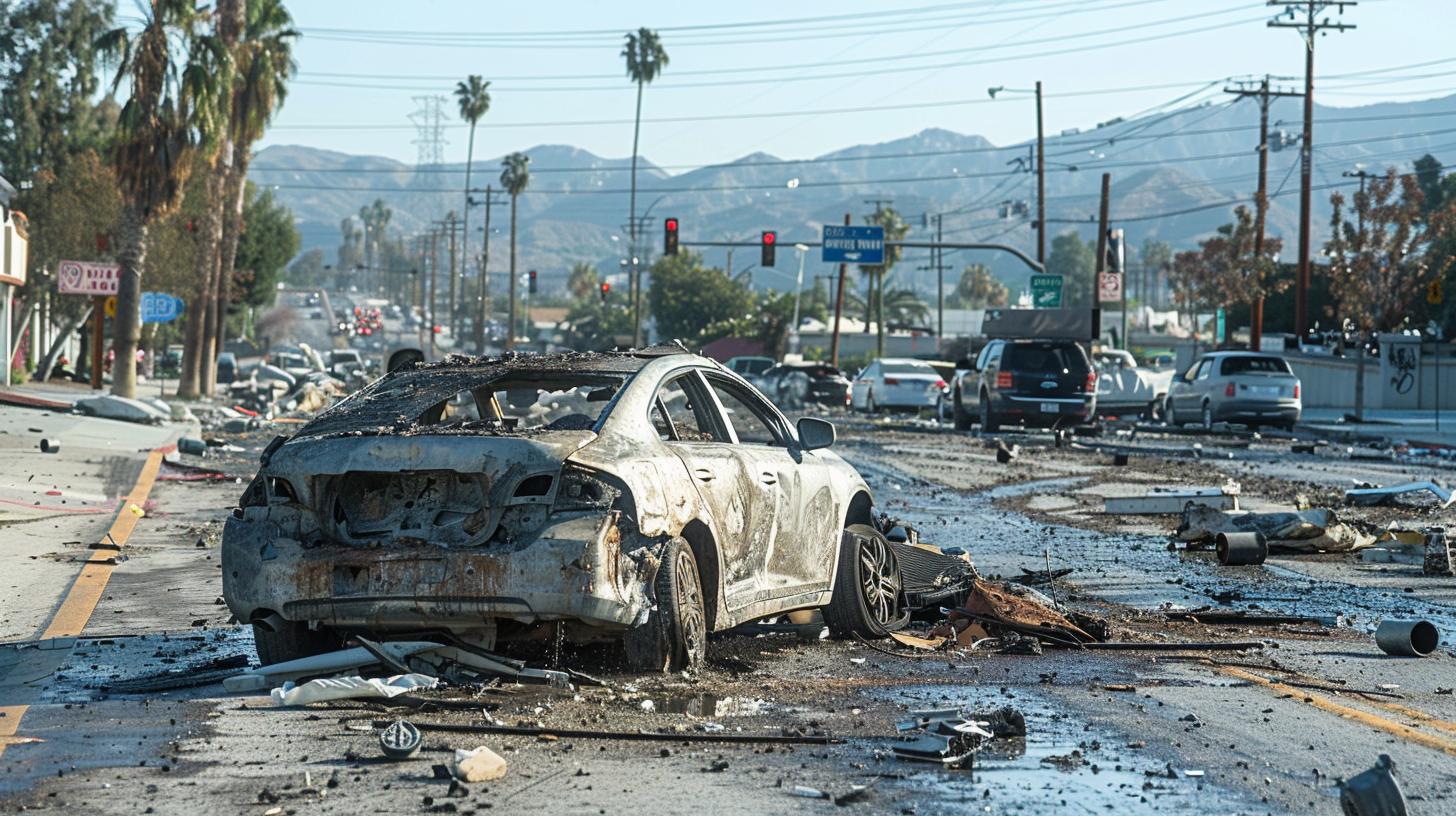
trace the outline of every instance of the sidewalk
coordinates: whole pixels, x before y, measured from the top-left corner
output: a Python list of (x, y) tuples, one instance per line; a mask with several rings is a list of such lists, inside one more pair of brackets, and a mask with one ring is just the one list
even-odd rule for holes
[(1419, 446), (1456, 448), (1456, 410), (1430, 411), (1366, 409), (1364, 423), (1345, 422), (1345, 409), (1325, 408), (1321, 409), (1307, 409), (1303, 411), (1299, 428), (1332, 438), (1351, 440), (1403, 440)]

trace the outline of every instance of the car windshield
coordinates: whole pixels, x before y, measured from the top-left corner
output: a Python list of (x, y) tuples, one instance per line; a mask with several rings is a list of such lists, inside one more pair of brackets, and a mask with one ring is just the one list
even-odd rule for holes
[(1026, 371), (1047, 372), (1063, 372), (1086, 371), (1087, 365), (1084, 356), (1073, 349), (1063, 345), (1009, 344), (1003, 358), (1002, 368)]
[(1265, 373), (1288, 374), (1292, 373), (1287, 361), (1278, 357), (1250, 356), (1232, 356), (1224, 359), (1221, 366), (1221, 374), (1226, 375), (1249, 373)]
[(937, 376), (935, 370), (927, 364), (921, 363), (882, 363), (882, 374)]

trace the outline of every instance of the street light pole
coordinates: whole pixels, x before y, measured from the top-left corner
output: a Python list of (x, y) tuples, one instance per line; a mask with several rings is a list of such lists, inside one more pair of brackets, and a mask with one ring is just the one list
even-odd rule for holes
[(795, 247), (799, 254), (799, 261), (795, 293), (793, 319), (791, 327), (791, 350), (797, 354), (800, 346), (800, 310), (805, 258), (810, 247), (798, 242)]

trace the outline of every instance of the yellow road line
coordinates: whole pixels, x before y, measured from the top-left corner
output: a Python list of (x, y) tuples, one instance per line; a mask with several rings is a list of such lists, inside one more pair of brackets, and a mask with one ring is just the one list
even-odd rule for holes
[[(116, 564), (89, 559), (68, 590), (40, 638), (80, 636), (89, 621), (105, 590)], [(141, 516), (141, 510), (157, 478), (164, 454), (173, 448), (169, 446), (151, 450), (131, 491), (125, 498), (108, 532), (98, 543), (123, 548)], [(12, 738), (17, 732), (28, 705), (0, 706), (0, 738)], [(5, 751), (10, 739), (0, 739), (0, 757)]]
[[(1364, 710), (1341, 704), (1311, 691), (1288, 685), (1239, 668), (1224, 666), (1213, 666), (1220, 672), (1289, 695), (1294, 699), (1314, 707), (1392, 734), (1408, 741), (1456, 756), (1456, 741), (1441, 735), (1429, 733)], [(1418, 716), (1447, 729), (1456, 729), (1456, 724), (1448, 723), (1426, 715), (1418, 715), (1406, 707), (1375, 703), (1380, 707), (1394, 710), (1412, 717)]]

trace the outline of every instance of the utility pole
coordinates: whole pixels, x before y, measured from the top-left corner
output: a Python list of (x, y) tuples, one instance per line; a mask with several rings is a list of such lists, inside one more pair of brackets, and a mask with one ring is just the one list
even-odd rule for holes
[(483, 201), (476, 201), (472, 199), (470, 203), (478, 205), (483, 204), (485, 208), (484, 236), (477, 288), (477, 300), (474, 338), (477, 354), (483, 355), (485, 351), (486, 336), (485, 327), (489, 315), (488, 300), (488, 269), (491, 231), (491, 214), (496, 195), (504, 195), (493, 190), (493, 186), (488, 184), (485, 190), (485, 197)]
[[(1302, 343), (1308, 329), (1308, 292), (1310, 284), (1310, 244), (1312, 176), (1312, 135), (1314, 56), (1315, 36), (1324, 34), (1329, 30), (1343, 31), (1356, 28), (1351, 24), (1329, 22), (1329, 18), (1317, 19), (1318, 15), (1333, 6), (1342, 14), (1346, 6), (1356, 6), (1357, 2), (1326, 2), (1322, 0), (1267, 0), (1267, 5), (1283, 9), (1283, 13), (1266, 23), (1269, 27), (1298, 29), (1305, 43), (1305, 77), (1301, 155), (1300, 221), (1295, 323), (1297, 339)], [(1296, 13), (1296, 8), (1303, 8), (1303, 21)]]
[(437, 324), (436, 320), (438, 253), (438, 241), (440, 234), (437, 230), (430, 233), (430, 269), (428, 285), (427, 311), (427, 323), (425, 327), (430, 358), (434, 358), (436, 351), (436, 343), (435, 336)]
[(1363, 245), (1364, 237), (1364, 215), (1366, 207), (1361, 203), (1365, 197), (1367, 179), (1377, 177), (1378, 174), (1371, 173), (1358, 164), (1355, 171), (1342, 171), (1342, 177), (1359, 179), (1359, 197), (1356, 201), (1357, 229)]
[[(937, 246), (933, 253), (933, 263), (936, 269), (937, 291), (937, 345), (944, 342), (944, 280), (943, 249)], [(943, 214), (937, 214), (933, 216), (936, 226), (936, 241), (938, 245), (943, 239)]]
[(1101, 277), (1106, 270), (1107, 245), (1109, 221), (1110, 195), (1110, 173), (1102, 173), (1101, 178), (1099, 217), (1099, 223), (1094, 277), (1092, 289), (1093, 295), (1093, 308), (1100, 307)]
[(1037, 135), (1036, 158), (1037, 186), (1037, 224), (1038, 228), (1037, 241), (1037, 262), (1045, 265), (1046, 243), (1045, 179), (1044, 135), (1043, 118), (1043, 101), (1042, 84), (1039, 79), (1035, 84)]
[[(1290, 90), (1276, 90), (1271, 88), (1270, 78), (1267, 74), (1255, 88), (1245, 85), (1224, 88), (1225, 92), (1234, 94), (1239, 97), (1254, 97), (1260, 101), (1260, 138), (1258, 150), (1258, 178), (1256, 195), (1255, 234), (1253, 253), (1257, 264), (1264, 256), (1265, 231), (1268, 205), (1267, 187), (1268, 145), (1268, 122), (1271, 99), (1277, 97), (1295, 97), (1302, 96), (1301, 92)], [(1251, 310), (1250, 348), (1255, 351), (1261, 350), (1262, 330), (1264, 307), (1263, 286), (1265, 282), (1261, 280)]]
[[(845, 283), (847, 264), (842, 262), (839, 265), (835, 298), (834, 319), (831, 342), (831, 365), (838, 369), (839, 361), (840, 336), (841, 330), (841, 317), (843, 308)], [(848, 212), (844, 214), (844, 226), (851, 226), (851, 216)]]
[(448, 236), (449, 266), (449, 275), (447, 321), (451, 328), (452, 339), (459, 337), (458, 318), (459, 283), (458, 279), (456, 234), (457, 216), (452, 210), (446, 217)]

